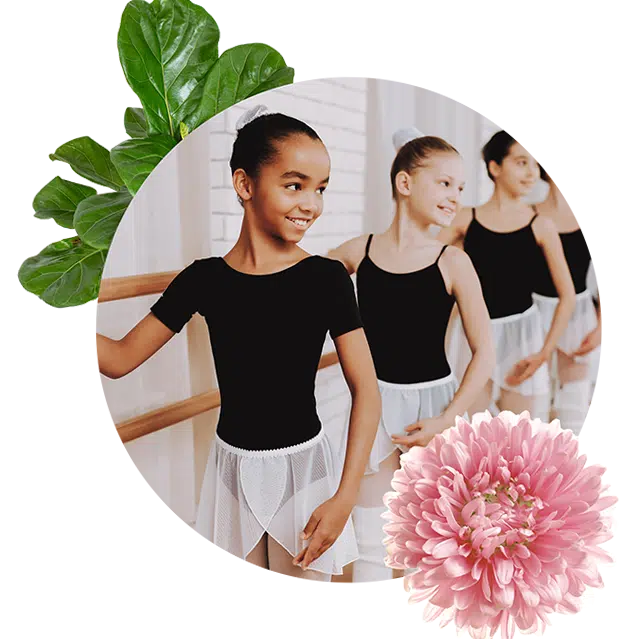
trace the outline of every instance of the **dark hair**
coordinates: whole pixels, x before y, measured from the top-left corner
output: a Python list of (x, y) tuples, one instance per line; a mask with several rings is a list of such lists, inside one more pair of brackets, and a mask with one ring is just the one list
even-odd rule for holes
[(538, 165), (540, 173), (540, 177), (543, 181), (548, 182), (552, 181), (545, 169), (539, 164)]
[(438, 137), (430, 136), (423, 136), (409, 141), (400, 148), (396, 155), (392, 165), (390, 174), (393, 198), (395, 199), (397, 195), (395, 180), (398, 173), (402, 171), (410, 173), (428, 159), (435, 153), (453, 153), (458, 154), (458, 152), (454, 147), (444, 140)]
[(486, 165), (486, 168), (489, 178), (494, 181), (494, 178), (491, 173), (489, 167), (490, 162), (493, 161), (500, 165), (505, 157), (508, 155), (512, 147), (517, 141), (509, 134), (502, 130), (494, 134), (484, 146), (482, 150), (483, 159)]
[(252, 178), (256, 178), (262, 166), (272, 161), (277, 156), (277, 149), (274, 143), (295, 135), (305, 135), (314, 140), (320, 140), (319, 135), (306, 123), (281, 113), (269, 113), (260, 116), (249, 122), (238, 131), (233, 147), (231, 158), (229, 163), (232, 173), (241, 168)]

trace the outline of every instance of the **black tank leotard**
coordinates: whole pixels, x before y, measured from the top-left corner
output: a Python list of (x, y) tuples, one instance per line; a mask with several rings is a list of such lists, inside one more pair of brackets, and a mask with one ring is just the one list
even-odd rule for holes
[(472, 221), (467, 230), (463, 248), (472, 261), (481, 283), (483, 295), (491, 320), (521, 313), (530, 308), (533, 304), (532, 295), (540, 250), (531, 227), (538, 214), (536, 213), (525, 227), (509, 232), (496, 232), (485, 227), (477, 220), (475, 208), (472, 208)]
[(282, 271), (261, 275), (246, 274), (233, 269), (220, 256), (196, 260), (178, 274), (151, 309), (152, 313), (172, 331), (179, 332), (196, 311), (204, 317), (208, 327), (221, 398), (221, 408), (217, 429), (218, 436), (230, 445), (249, 450), (262, 450), (282, 448), (308, 441), (320, 432), (321, 424), (316, 411), (315, 378), (327, 332), (336, 338), (361, 326), (353, 284), (344, 266), (338, 261), (318, 256), (311, 256)]
[(372, 234), (367, 241), (365, 255), (357, 270), (357, 292), (360, 311), (376, 370), (378, 379), (392, 383), (407, 384), (425, 382), (446, 377), (451, 371), (445, 352), (445, 332), (455, 300), (447, 291), (438, 263), (446, 247), (445, 245), (434, 263), (417, 271), (399, 274), (386, 271), (375, 265), (369, 255)]
[[(576, 294), (581, 293), (587, 289), (586, 279), (591, 260), (590, 253), (581, 229), (576, 229), (574, 232), (559, 233), (565, 257), (569, 267)], [(550, 274), (547, 263), (542, 253), (540, 261), (538, 275), (534, 288), (535, 292), (548, 297), (559, 297)]]

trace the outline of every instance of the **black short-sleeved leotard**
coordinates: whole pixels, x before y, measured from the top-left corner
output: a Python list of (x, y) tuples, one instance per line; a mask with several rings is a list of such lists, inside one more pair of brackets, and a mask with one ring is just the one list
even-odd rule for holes
[(352, 282), (345, 268), (340, 262), (320, 256), (311, 256), (282, 271), (260, 275), (245, 274), (232, 268), (220, 257), (197, 259), (179, 273), (152, 307), (151, 312), (171, 330), (179, 332), (196, 311), (205, 318), (209, 331), (221, 398), (221, 407), (217, 430), (218, 436), (230, 445), (249, 450), (264, 450), (288, 447), (310, 440), (322, 430), (315, 401), (315, 378), (327, 331), (333, 339), (362, 326)]

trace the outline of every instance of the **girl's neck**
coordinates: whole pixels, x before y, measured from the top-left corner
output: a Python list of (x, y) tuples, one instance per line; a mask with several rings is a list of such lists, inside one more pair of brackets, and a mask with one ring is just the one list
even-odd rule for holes
[(490, 199), (486, 204), (492, 209), (498, 213), (506, 213), (527, 208), (529, 207), (523, 202), (521, 195), (516, 195), (495, 184), (494, 192)]
[(411, 214), (410, 208), (407, 201), (401, 200), (397, 203), (396, 211), (390, 226), (384, 233), (400, 251), (406, 250), (416, 246), (422, 246), (433, 239), (433, 224), (428, 222), (420, 222), (416, 215)]
[(227, 254), (224, 259), (233, 266), (240, 267), (240, 270), (251, 271), (268, 271), (283, 265), (290, 265), (309, 255), (295, 243), (283, 240), (252, 226), (245, 215), (242, 224), (239, 236), (235, 244)]

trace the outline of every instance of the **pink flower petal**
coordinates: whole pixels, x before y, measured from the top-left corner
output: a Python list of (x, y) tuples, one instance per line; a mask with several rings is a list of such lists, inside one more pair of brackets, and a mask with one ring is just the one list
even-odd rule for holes
[(454, 597), (454, 603), (456, 607), (460, 610), (464, 610), (470, 606), (474, 599), (475, 595), (473, 591), (469, 589), (466, 589), (455, 592)]
[(492, 589), (492, 598), (495, 603), (501, 608), (508, 608), (513, 605), (514, 597), (514, 587), (512, 583), (510, 583), (507, 585), (502, 587), (498, 586)]
[(458, 554), (458, 544), (456, 539), (451, 538), (440, 542), (433, 548), (432, 553), (433, 557), (439, 559), (450, 557)]
[(447, 524), (445, 524), (437, 520), (432, 522), (431, 527), (433, 531), (440, 535), (444, 537), (456, 537), (456, 532), (451, 531)]
[(424, 610), (423, 617), (424, 621), (433, 621), (441, 615), (444, 610), (444, 608), (437, 606), (429, 604)]
[(449, 556), (442, 564), (444, 570), (449, 577), (460, 577), (471, 572), (471, 564), (468, 560), (458, 554), (457, 556)]
[(534, 552), (531, 551), (531, 555), (527, 558), (522, 558), (521, 562), (526, 570), (527, 569), (533, 576), (537, 576), (541, 574), (542, 568), (542, 564), (541, 562)]
[(455, 579), (455, 580), (450, 583), (451, 590), (456, 591), (474, 587), (478, 584), (477, 580), (473, 578), (472, 574), (467, 574)]
[(482, 576), (482, 581), (481, 583), (482, 587), (482, 591), (486, 600), (491, 601), (492, 597), (492, 590), (490, 582), (489, 571), (485, 570)]
[(431, 604), (444, 608), (448, 608), (454, 604), (455, 598), (455, 593), (449, 589), (445, 587), (440, 587), (431, 599)]
[(509, 584), (513, 578), (514, 566), (513, 561), (509, 559), (503, 559), (495, 555), (493, 567), (495, 578), (499, 586), (503, 587)]
[(599, 499), (592, 507), (595, 511), (596, 510), (600, 512), (612, 506), (618, 502), (618, 498), (615, 496), (604, 496)]

